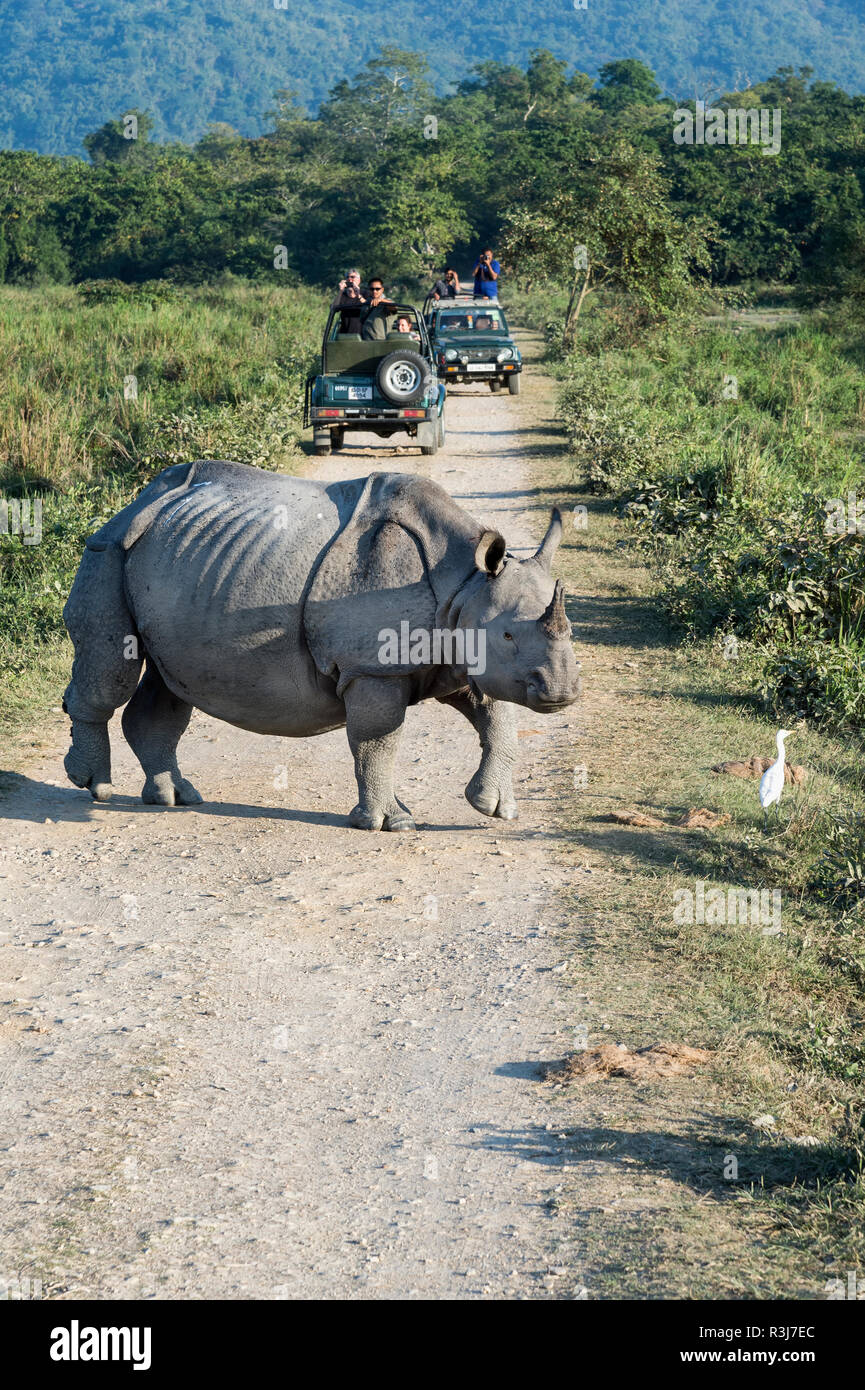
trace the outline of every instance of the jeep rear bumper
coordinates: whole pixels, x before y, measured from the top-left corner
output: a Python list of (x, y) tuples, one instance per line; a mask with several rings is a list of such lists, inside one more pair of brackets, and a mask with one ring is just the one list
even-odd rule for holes
[(388, 425), (397, 428), (416, 426), (420, 421), (437, 419), (439, 414), (438, 404), (428, 407), (385, 408), (354, 404), (343, 406), (310, 406), (307, 425), (321, 428), (338, 427), (367, 427), (377, 424)]

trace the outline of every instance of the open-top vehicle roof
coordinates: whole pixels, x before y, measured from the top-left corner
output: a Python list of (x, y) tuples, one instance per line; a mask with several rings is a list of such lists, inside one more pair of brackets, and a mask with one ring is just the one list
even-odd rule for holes
[(427, 317), (440, 310), (485, 306), (502, 309), (504, 308), (502, 301), (497, 298), (492, 298), (470, 294), (453, 297), (443, 297), (436, 300), (429, 294), (424, 302), (423, 313)]
[[(397, 301), (385, 298), (381, 302), (382, 306), (387, 308), (389, 317), (393, 316), (398, 317), (404, 314), (409, 314), (418, 319), (422, 318), (422, 311), (414, 304), (402, 301)], [(350, 306), (331, 305), (328, 327), (334, 316), (347, 312), (351, 312)]]
[[(384, 339), (372, 338), (363, 340), (362, 335), (341, 333), (338, 326), (342, 315), (346, 311), (345, 306), (332, 305), (330, 310), (324, 332), (321, 351), (323, 367), (327, 356), (328, 344), (341, 341), (346, 343), (363, 341), (369, 349), (373, 345), (390, 341), (392, 350), (397, 344), (391, 337), (392, 327)], [(387, 300), (382, 302), (387, 306), (387, 318), (392, 324), (402, 316), (409, 317), (418, 333), (418, 339), (414, 340), (416, 349), (424, 355), (431, 358), (432, 352), (427, 326), (419, 309), (414, 304)], [(408, 335), (399, 335), (405, 344)]]

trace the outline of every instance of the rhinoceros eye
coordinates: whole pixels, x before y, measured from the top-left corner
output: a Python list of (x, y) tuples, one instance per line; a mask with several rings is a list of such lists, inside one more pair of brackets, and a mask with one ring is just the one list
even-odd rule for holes
[(503, 636), (505, 640), (511, 641), (515, 640), (510, 632), (504, 632)]

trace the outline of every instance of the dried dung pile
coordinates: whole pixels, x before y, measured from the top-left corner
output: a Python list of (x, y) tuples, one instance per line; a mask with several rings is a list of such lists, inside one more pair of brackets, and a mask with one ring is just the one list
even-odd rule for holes
[[(750, 779), (760, 779), (776, 759), (766, 756), (751, 755), (749, 759), (728, 761), (713, 765), (711, 770), (715, 773)], [(807, 769), (801, 765), (795, 765), (785, 762), (785, 784), (803, 785), (807, 778)]]
[(559, 1067), (548, 1071), (548, 1079), (566, 1083), (574, 1080), (595, 1081), (611, 1077), (622, 1077), (633, 1080), (651, 1080), (663, 1077), (692, 1075), (695, 1067), (710, 1061), (714, 1054), (710, 1051), (676, 1043), (659, 1043), (632, 1051), (624, 1045), (604, 1044), (596, 1048), (573, 1054)]

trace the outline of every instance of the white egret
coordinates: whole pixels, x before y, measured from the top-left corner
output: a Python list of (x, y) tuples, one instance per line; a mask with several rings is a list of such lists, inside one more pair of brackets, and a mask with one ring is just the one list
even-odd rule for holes
[(774, 804), (776, 808), (776, 815), (780, 815), (778, 807), (784, 786), (785, 778), (785, 749), (784, 745), (786, 738), (790, 736), (790, 731), (780, 729), (776, 735), (777, 758), (764, 773), (761, 779), (759, 789), (760, 802), (764, 812), (764, 829), (767, 821), (768, 808)]

